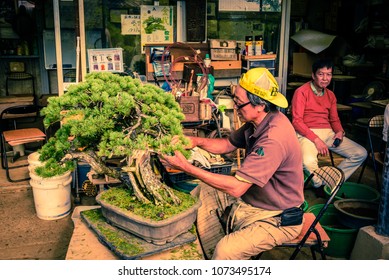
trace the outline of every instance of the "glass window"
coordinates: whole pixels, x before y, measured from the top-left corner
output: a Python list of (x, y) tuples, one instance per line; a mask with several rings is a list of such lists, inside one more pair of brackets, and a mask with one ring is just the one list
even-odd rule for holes
[[(207, 39), (214, 39), (237, 40), (241, 54), (244, 54), (245, 44), (245, 38), (250, 35), (253, 39), (261, 35), (263, 39), (263, 52), (276, 54), (279, 53), (281, 17), (281, 0), (219, 0), (208, 0), (207, 5)], [(220, 5), (224, 6), (223, 11), (219, 10)], [(234, 9), (237, 11), (224, 11), (227, 9)], [(231, 7), (228, 8), (229, 3)]]

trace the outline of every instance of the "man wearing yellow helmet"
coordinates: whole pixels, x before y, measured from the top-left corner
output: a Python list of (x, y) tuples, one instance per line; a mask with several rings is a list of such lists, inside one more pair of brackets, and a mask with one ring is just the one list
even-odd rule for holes
[[(214, 154), (223, 154), (230, 153), (238, 148), (246, 148), (246, 156), (243, 163), (234, 176), (230, 175), (216, 174), (190, 164), (179, 151), (173, 156), (162, 155), (161, 160), (165, 165), (181, 170), (203, 181), (199, 186), (202, 205), (198, 212), (197, 223), (200, 240), (206, 256), (215, 259), (248, 259), (281, 243), (293, 239), (298, 236), (302, 228), (302, 211), (299, 207), (303, 202), (303, 178), (301, 150), (294, 130), (291, 124), (284, 114), (279, 111), (278, 107), (286, 108), (288, 104), (286, 99), (278, 90), (278, 83), (266, 68), (255, 68), (250, 70), (241, 77), (233, 99), (241, 121), (246, 123), (240, 128), (232, 132), (228, 138), (213, 139), (196, 137), (188, 137), (190, 141), (189, 148), (198, 147)], [(292, 208), (296, 215), (293, 221), (281, 221), (282, 211)], [(222, 230), (218, 218), (224, 215), (227, 219), (227, 223)], [(230, 211), (228, 215), (226, 208)]]

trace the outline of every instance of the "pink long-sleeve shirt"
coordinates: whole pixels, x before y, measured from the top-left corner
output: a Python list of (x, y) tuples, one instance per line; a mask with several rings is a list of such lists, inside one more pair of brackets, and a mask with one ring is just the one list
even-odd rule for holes
[(292, 100), (292, 106), (291, 110), (292, 114), (292, 124), (296, 131), (296, 132), (312, 141), (318, 137), (311, 129), (330, 128), (336, 133), (343, 130), (337, 111), (337, 102), (335, 94), (330, 90), (326, 88), (322, 96), (317, 96), (313, 91), (311, 87), (311, 82), (307, 82), (297, 89), (294, 94)]

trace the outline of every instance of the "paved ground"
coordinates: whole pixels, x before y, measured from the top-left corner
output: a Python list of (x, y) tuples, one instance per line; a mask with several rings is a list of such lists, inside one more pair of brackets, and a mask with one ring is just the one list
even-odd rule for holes
[(19, 188), (0, 192), (0, 218), (2, 226), (0, 237), (0, 259), (64, 259), (66, 254), (67, 248), (73, 229), (72, 220), (68, 217), (53, 221), (47, 221), (39, 219), (36, 215), (34, 205), (33, 196), (31, 188)]
[[(0, 235), (0, 259), (16, 260), (27, 259), (59, 260), (65, 259), (68, 245), (73, 232), (73, 224), (70, 215), (61, 219), (55, 220), (42, 220), (37, 217), (35, 209), (32, 189), (27, 181), (16, 183), (9, 183), (6, 178), (4, 170), (0, 168), (0, 222), (1, 226)], [(14, 177), (23, 176), (28, 172), (27, 168), (21, 168), (17, 175), (16, 172)], [(95, 204), (88, 198), (83, 200), (85, 204)]]
[[(11, 184), (6, 180), (4, 170), (0, 168), (0, 222), (1, 226), (0, 237), (0, 259), (17, 260), (25, 259), (58, 260), (65, 259), (69, 242), (73, 231), (73, 224), (70, 215), (62, 219), (49, 221), (39, 219), (36, 215), (32, 190), (27, 181), (20, 183)], [(288, 259), (291, 250), (280, 249), (265, 253), (261, 259)], [(307, 190), (305, 196), (310, 206), (324, 201), (316, 197), (311, 190)], [(363, 179), (363, 183), (374, 186), (374, 177), (371, 168), (368, 168)], [(83, 195), (81, 201), (83, 205), (92, 205), (95, 203), (94, 199)], [(311, 259), (309, 252), (304, 250), (298, 257), (298, 259)], [(356, 182), (359, 173), (357, 172), (350, 180)], [(329, 164), (328, 159), (323, 159), (323, 164)], [(335, 161), (339, 162), (340, 158), (335, 157)], [(27, 167), (22, 172), (27, 172)], [(19, 177), (24, 174), (18, 174)]]

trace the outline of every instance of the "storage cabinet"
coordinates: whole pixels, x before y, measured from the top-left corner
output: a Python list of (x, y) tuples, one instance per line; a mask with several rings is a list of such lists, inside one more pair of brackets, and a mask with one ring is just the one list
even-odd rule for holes
[(253, 68), (263, 67), (268, 69), (274, 76), (275, 74), (275, 63), (276, 55), (274, 54), (269, 54), (269, 55), (249, 56), (242, 56), (242, 73), (244, 73)]

